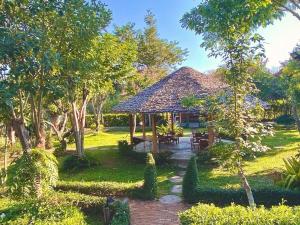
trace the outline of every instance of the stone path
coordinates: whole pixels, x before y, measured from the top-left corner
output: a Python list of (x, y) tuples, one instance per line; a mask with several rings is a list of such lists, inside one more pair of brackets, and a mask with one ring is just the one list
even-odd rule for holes
[(178, 213), (185, 210), (189, 208), (188, 205), (183, 203), (180, 196), (182, 191), (182, 183), (181, 185), (183, 179), (184, 171), (178, 171), (177, 175), (170, 178), (169, 180), (174, 184), (170, 191), (171, 194), (163, 196), (157, 201), (143, 201), (133, 200), (129, 201), (130, 210), (131, 214), (131, 225), (179, 225)]

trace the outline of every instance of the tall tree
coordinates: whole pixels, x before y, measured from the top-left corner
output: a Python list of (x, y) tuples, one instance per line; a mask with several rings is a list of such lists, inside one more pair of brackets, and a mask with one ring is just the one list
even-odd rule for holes
[(96, 38), (98, 38), (100, 32), (107, 26), (111, 19), (111, 12), (100, 2), (96, 1), (86, 2), (82, 0), (72, 0), (64, 2), (54, 23), (54, 28), (51, 33), (51, 43), (55, 48), (59, 57), (60, 69), (59, 67), (60, 78), (60, 82), (64, 85), (67, 98), (71, 106), (72, 118), (71, 118), (77, 153), (79, 157), (84, 157), (84, 132), (86, 109), (90, 90), (89, 89), (89, 82), (93, 77), (93, 73), (97, 67), (97, 62), (91, 57), (90, 52), (94, 44)]
[(298, 45), (293, 51), (291, 54), (291, 58), (287, 61), (286, 65), (282, 68), (282, 74), (284, 78), (287, 83), (287, 90), (286, 88), (287, 95), (292, 105), (292, 113), (294, 117), (299, 133), (300, 133), (300, 117), (299, 113), (300, 109), (300, 45)]
[(162, 77), (177, 65), (183, 62), (187, 53), (187, 49), (182, 49), (178, 46), (178, 42), (174, 41), (170, 42), (159, 37), (156, 20), (154, 15), (151, 11), (147, 11), (145, 19), (146, 26), (143, 31), (138, 34), (138, 67), (143, 74), (150, 78), (153, 82)]
[(259, 133), (263, 130), (262, 124), (257, 123), (256, 118), (246, 106), (246, 98), (256, 90), (252, 75), (248, 69), (251, 65), (252, 60), (263, 55), (262, 37), (253, 32), (253, 25), (256, 19), (251, 16), (257, 7), (257, 3), (248, 0), (246, 5), (245, 1), (221, 0), (204, 1), (204, 2), (184, 15), (181, 21), (183, 26), (192, 30), (201, 35), (203, 40), (201, 46), (210, 51), (208, 56), (221, 57), (226, 66), (225, 81), (229, 84), (230, 88), (226, 95), (227, 100), (224, 109), (227, 125), (228, 132), (235, 138), (235, 142), (228, 151), (227, 158), (225, 162), (237, 171), (247, 195), (250, 207), (255, 207), (255, 202), (253, 196), (252, 191), (243, 168), (243, 160), (246, 152), (253, 152), (266, 150), (265, 146), (261, 145)]

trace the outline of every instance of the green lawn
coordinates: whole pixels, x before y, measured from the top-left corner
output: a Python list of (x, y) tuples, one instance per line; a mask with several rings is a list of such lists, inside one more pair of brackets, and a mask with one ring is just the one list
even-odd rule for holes
[[(96, 134), (91, 132), (86, 135), (85, 142), (86, 153), (98, 160), (101, 165), (72, 174), (66, 173), (60, 173), (60, 180), (71, 181), (111, 181), (125, 183), (137, 183), (142, 184), (145, 164), (142, 164), (119, 155), (117, 148), (117, 141), (129, 138), (129, 134), (127, 129), (112, 129)], [(166, 166), (157, 168), (158, 175), (159, 195), (167, 194), (172, 184), (167, 179), (175, 174), (175, 169), (170, 166)], [(73, 149), (75, 145), (70, 145), (71, 149)], [(137, 134), (141, 134), (138, 131)]]
[[(274, 136), (266, 137), (262, 142), (272, 149), (262, 154), (255, 159), (246, 162), (245, 169), (247, 176), (252, 187), (263, 187), (275, 185), (273, 179), (271, 178), (273, 173), (284, 168), (284, 164), (282, 159), (296, 154), (299, 148), (300, 140), (300, 136), (297, 130), (287, 130), (280, 128), (276, 130), (276, 131)], [(199, 166), (199, 172), (200, 182), (203, 187), (240, 188), (240, 179), (235, 175), (231, 173), (220, 168), (210, 168), (206, 166)]]
[[(95, 167), (71, 174), (65, 173), (60, 173), (60, 179), (68, 181), (112, 181), (126, 183), (142, 183), (143, 177), (144, 165), (120, 156), (117, 150), (117, 141), (129, 138), (127, 129), (114, 129), (105, 131), (99, 134), (95, 134), (91, 132), (86, 135), (85, 144), (87, 154), (91, 155), (100, 162), (100, 166)], [(273, 171), (283, 168), (283, 158), (289, 157), (297, 152), (298, 143), (300, 143), (300, 136), (296, 130), (292, 130), (278, 129), (274, 136), (265, 138), (263, 142), (272, 149), (253, 160), (247, 162), (245, 166), (245, 170), (250, 183), (252, 187), (262, 187), (275, 185), (271, 176)], [(199, 167), (199, 173), (201, 187), (240, 188), (240, 180), (236, 175), (219, 168), (204, 165)], [(172, 184), (167, 179), (175, 174), (176, 168), (168, 167), (158, 168), (159, 194), (167, 194)], [(189, 134), (190, 130), (185, 130), (185, 134)], [(75, 148), (71, 144), (70, 148)]]

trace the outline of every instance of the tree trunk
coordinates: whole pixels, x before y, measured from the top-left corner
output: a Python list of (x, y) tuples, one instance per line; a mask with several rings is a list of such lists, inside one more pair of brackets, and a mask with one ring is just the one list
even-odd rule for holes
[(300, 134), (300, 120), (297, 108), (297, 104), (294, 102), (293, 101), (292, 109), (292, 113), (296, 123), (297, 128)]
[(28, 131), (27, 131), (23, 122), (21, 119), (14, 118), (13, 121), (13, 126), (19, 139), (24, 153), (26, 154), (30, 150), (30, 146), (29, 141), (28, 142), (29, 136)]
[(10, 147), (14, 145), (16, 141), (15, 138), (15, 131), (12, 124), (12, 121), (9, 121), (11, 122), (7, 124), (7, 133), (8, 143), (7, 143)]
[(42, 114), (41, 97), (38, 99), (37, 106), (36, 105), (33, 96), (31, 96), (30, 99), (33, 123), (34, 127), (34, 132), (36, 140), (35, 142), (35, 146), (41, 148), (45, 148), (46, 138), (46, 133), (44, 127), (44, 125), (42, 119)]
[(251, 188), (246, 177), (242, 168), (240, 167), (242, 166), (238, 166), (239, 174), (240, 177), (242, 181), (243, 187), (246, 192), (247, 197), (248, 199), (249, 205), (251, 208), (255, 208), (256, 206), (253, 195)]
[(77, 153), (80, 158), (84, 157), (84, 136), (86, 109), (88, 93), (88, 89), (84, 88), (83, 89), (82, 105), (80, 111), (77, 108), (76, 102), (74, 101), (71, 103), (72, 107), (73, 121), (72, 123), (75, 140), (76, 147)]

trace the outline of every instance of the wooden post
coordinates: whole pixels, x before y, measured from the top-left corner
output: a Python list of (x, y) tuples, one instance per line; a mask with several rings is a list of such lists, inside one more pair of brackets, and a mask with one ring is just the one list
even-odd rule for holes
[(142, 113), (142, 127), (143, 139), (145, 140), (146, 139), (145, 126), (145, 115), (146, 114)]
[(214, 126), (212, 120), (212, 115), (209, 114), (208, 117), (208, 141), (209, 147), (213, 145), (215, 140), (213, 139), (215, 139)]
[(153, 153), (157, 153), (158, 151), (157, 135), (156, 128), (156, 118), (155, 114), (151, 114), (151, 118), (152, 130), (152, 151)]
[(174, 132), (174, 115), (175, 114), (171, 113), (171, 130), (173, 134)]
[(131, 114), (129, 114), (129, 122), (130, 136), (130, 144), (133, 144), (133, 115)]

